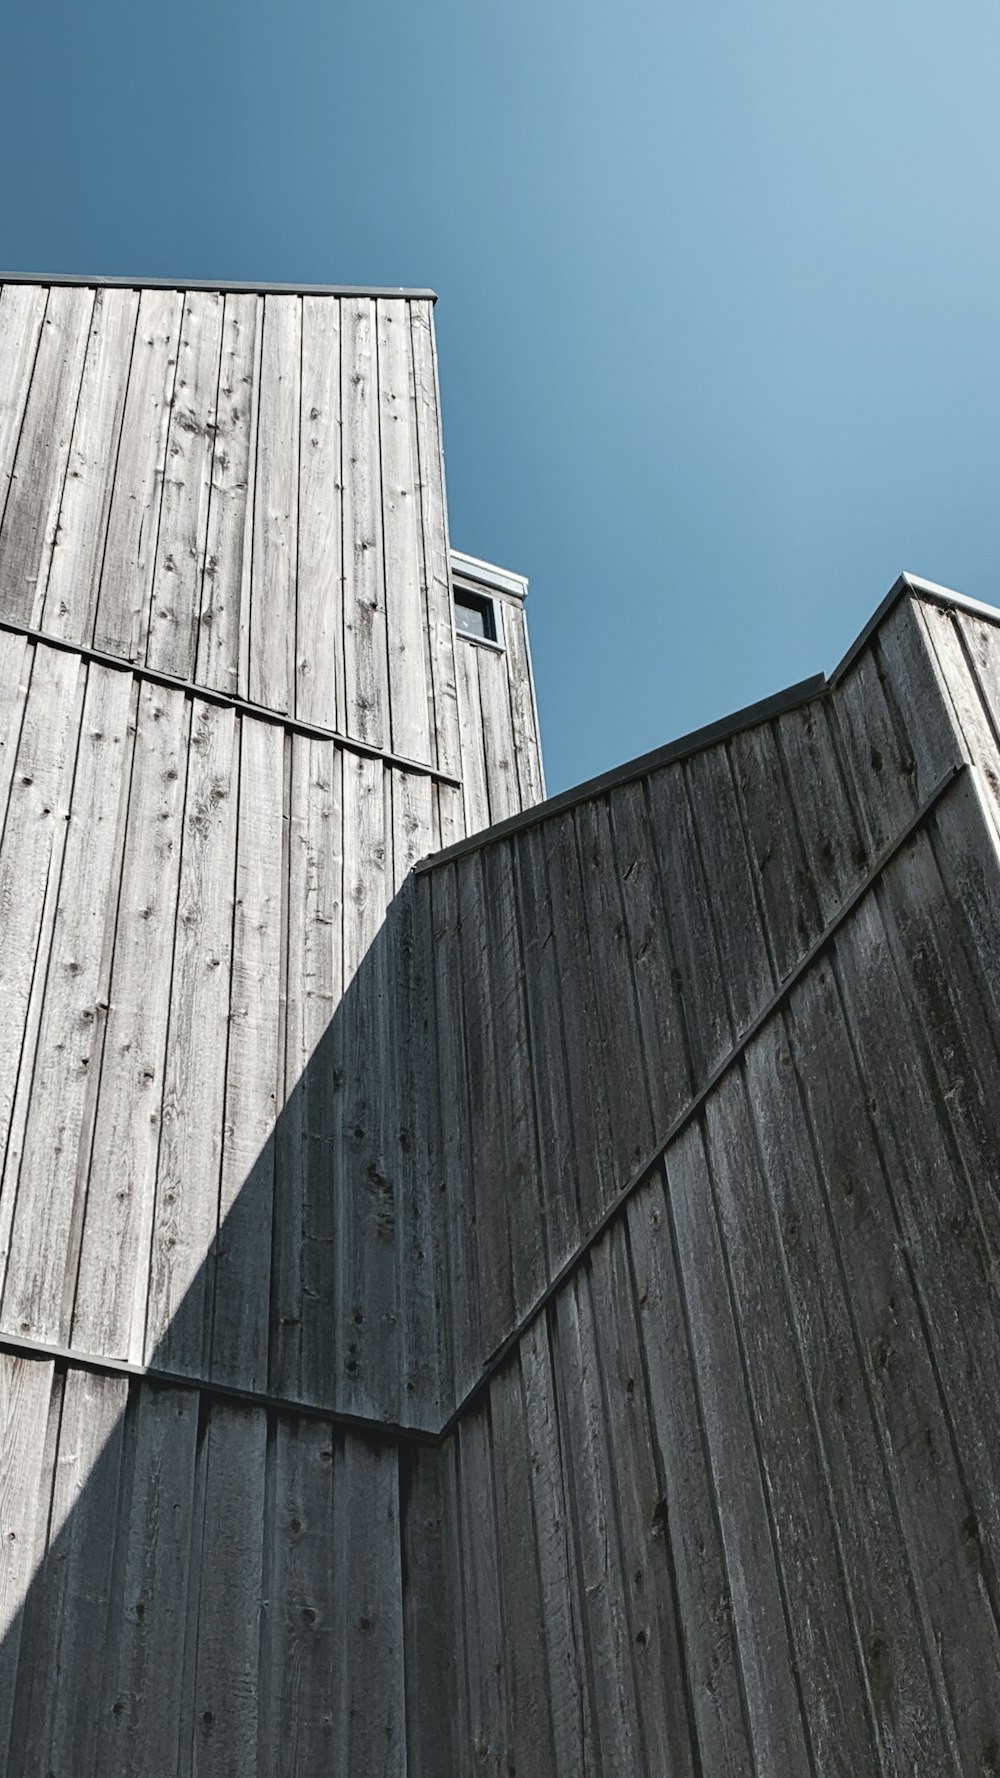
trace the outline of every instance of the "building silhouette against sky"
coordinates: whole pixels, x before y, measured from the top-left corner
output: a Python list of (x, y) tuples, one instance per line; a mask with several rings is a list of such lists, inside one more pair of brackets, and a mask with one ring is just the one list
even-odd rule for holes
[(11, 1778), (470, 1778), (875, 1778), (1000, 1773), (999, 930), (1000, 614), (903, 576), (839, 668), (546, 803), (520, 577), (450, 549), (430, 293), (10, 279), (0, 289), (0, 1138), (0, 1762)]

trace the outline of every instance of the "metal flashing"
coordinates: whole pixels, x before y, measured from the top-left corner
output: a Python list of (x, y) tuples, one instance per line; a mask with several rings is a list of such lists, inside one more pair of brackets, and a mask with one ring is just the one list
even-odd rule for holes
[(0, 283), (32, 284), (47, 286), (117, 287), (138, 289), (197, 290), (227, 293), (351, 296), (437, 301), (437, 292), (423, 288), (283, 283), (279, 282), (247, 280), (213, 280), (140, 276), (53, 274), (0, 271)]
[(452, 549), (449, 554), (453, 576), (469, 581), (521, 601), (528, 596), (528, 579), (512, 570), (506, 569)]

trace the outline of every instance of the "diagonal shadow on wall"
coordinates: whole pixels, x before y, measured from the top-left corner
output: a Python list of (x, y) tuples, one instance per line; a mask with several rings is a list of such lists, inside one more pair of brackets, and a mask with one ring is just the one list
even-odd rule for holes
[[(429, 1095), (418, 1090), (428, 1063), (427, 934), (417, 935), (413, 879), (401, 889), (161, 1337), (147, 1353), (148, 1379), (78, 1366), (73, 1359), (4, 1354), (4, 1528), (13, 1562), (0, 1658), (0, 1741), (9, 1778), (112, 1778), (113, 1774), (401, 1772), (405, 1769), (403, 1568), (434, 1592), (433, 1569), (440, 1538), (432, 1453), (423, 1438), (393, 1428), (440, 1425)], [(430, 1598), (419, 1636), (438, 1636), (438, 1675), (446, 1672), (445, 1625)], [(415, 1488), (420, 1498), (408, 1532), (400, 1523)]]

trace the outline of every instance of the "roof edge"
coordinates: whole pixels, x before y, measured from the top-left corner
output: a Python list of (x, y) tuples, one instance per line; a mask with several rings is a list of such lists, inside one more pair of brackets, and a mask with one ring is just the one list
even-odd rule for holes
[(450, 552), (451, 569), (454, 574), (523, 601), (528, 594), (528, 578), (516, 571), (501, 567), (452, 548)]
[(58, 286), (109, 287), (140, 289), (197, 290), (225, 293), (351, 296), (437, 301), (437, 293), (430, 289), (403, 287), (386, 287), (288, 283), (248, 280), (213, 280), (176, 278), (36, 273), (0, 271), (0, 283)]
[(534, 805), (426, 857), (413, 868), (420, 874), (545, 820), (605, 792), (646, 775), (650, 771), (680, 761), (743, 730), (788, 713), (834, 689), (902, 598), (910, 595), (945, 609), (959, 609), (1000, 625), (1000, 609), (908, 572), (901, 574), (831, 674), (815, 675), (567, 790)]

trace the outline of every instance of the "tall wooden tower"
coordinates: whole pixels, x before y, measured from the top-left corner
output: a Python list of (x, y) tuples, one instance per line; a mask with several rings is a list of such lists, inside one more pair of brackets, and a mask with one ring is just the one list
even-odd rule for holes
[(0, 292), (0, 1760), (10, 1778), (614, 1778), (872, 1778), (1000, 1773), (1000, 1348), (996, 1281), (1000, 1275), (1000, 614), (904, 576), (838, 670), (545, 803), (520, 577), (449, 549), (430, 293), (11, 280)]

